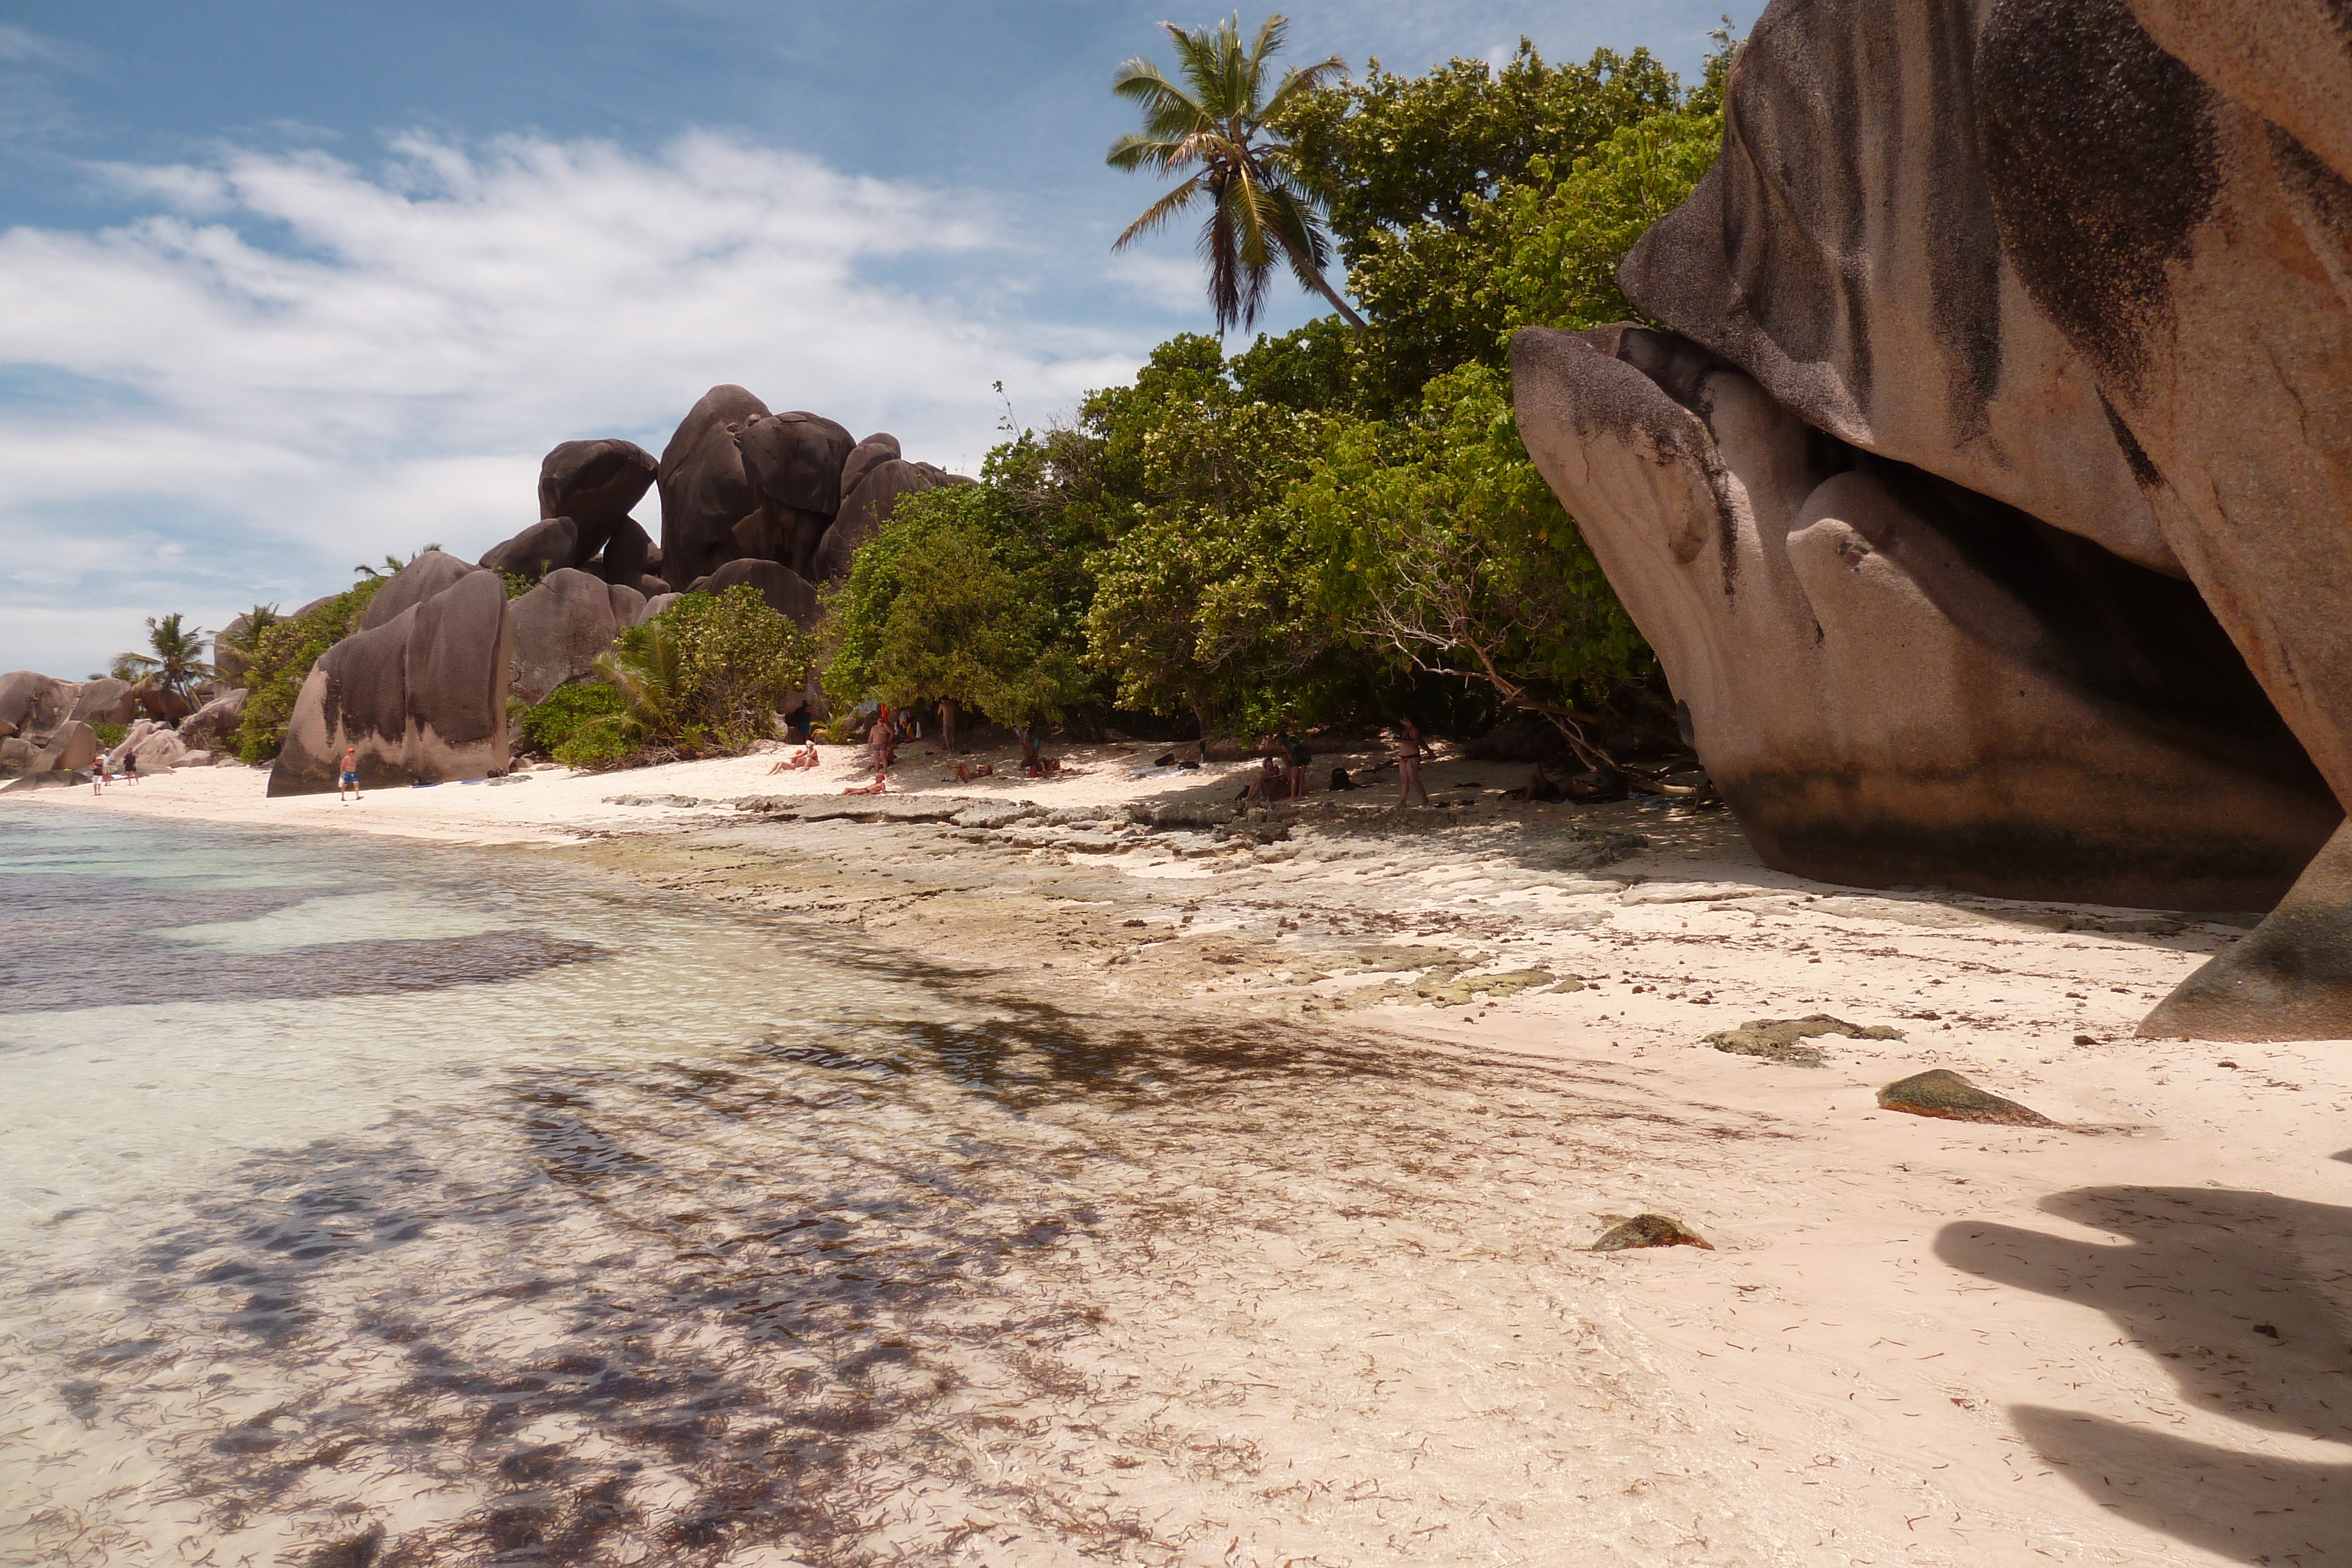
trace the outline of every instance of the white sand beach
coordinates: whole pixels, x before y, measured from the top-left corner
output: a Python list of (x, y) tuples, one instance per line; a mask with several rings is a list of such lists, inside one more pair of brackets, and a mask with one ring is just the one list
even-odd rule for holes
[[(1230, 800), (1254, 763), (1139, 779), (1155, 747), (1077, 748), (1066, 778), (946, 782), (934, 757), (909, 758), (894, 806), (935, 796), (1049, 809), (995, 827), (934, 821), (794, 820), (865, 779), (860, 751), (829, 747), (822, 770), (773, 775), (769, 756), (593, 776), (540, 771), (501, 783), (268, 801), (260, 771), (194, 768), (127, 787), (13, 797), (0, 806), (541, 847), (691, 899), (840, 921), (868, 941), (1091, 1018), (1266, 1019), (1405, 1042), (1474, 1067), (1490, 1097), (1493, 1135), (1429, 1183), (1528, 1182), (1562, 1220), (1543, 1255), (1486, 1256), (1405, 1203), (1381, 1220), (1309, 1219), (1269, 1248), (1265, 1270), (1199, 1280), (1188, 1311), (1238, 1314), (1211, 1373), (1246, 1386), (1223, 1416), (1238, 1437), (1375, 1490), (1399, 1531), (1444, 1532), (1436, 1561), (1505, 1560), (1512, 1530), (1486, 1516), (1511, 1489), (1580, 1495), (1557, 1519), (1632, 1530), (1657, 1553), (1563, 1549), (1557, 1562), (2322, 1563), (2352, 1556), (2346, 1306), (2352, 1294), (2352, 1055), (2340, 1043), (2222, 1046), (2134, 1036), (2147, 1009), (2249, 923), (2245, 916), (2104, 909), (1814, 884), (1762, 868), (1725, 812), (1663, 804), (1531, 808), (1497, 798), (1517, 768), (1456, 760), (1429, 769), (1444, 810), (1380, 816), (1380, 793), (1318, 797), (1214, 831), (1134, 824), (1129, 805)], [(1880, 1110), (1879, 1086), (1928, 1068), (1948, 1068), (2052, 1119), (2053, 1128), (1969, 1124)], [(1748, 1021), (1824, 1014), (1901, 1039), (1815, 1038), (1821, 1066), (1726, 1053), (1705, 1038)], [(1389, 1436), (1350, 1468), (1297, 1424), (1303, 1401), (1339, 1402)], [(1618, 1218), (1665, 1213), (1713, 1246), (1583, 1252)], [(1514, 1123), (1523, 1074), (1565, 1075), (1586, 1109), (1572, 1124)], [(1454, 1453), (1449, 1434), (1487, 1433), (1502, 1408), (1525, 1453)], [(1146, 1313), (1103, 1328), (1105, 1362), (1171, 1331)], [(1186, 1489), (1162, 1476), (1137, 1501), (1182, 1511)]]

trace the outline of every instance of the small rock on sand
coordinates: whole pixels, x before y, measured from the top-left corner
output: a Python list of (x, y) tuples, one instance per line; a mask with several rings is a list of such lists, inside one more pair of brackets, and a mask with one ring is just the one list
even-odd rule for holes
[(1594, 1243), (1590, 1250), (1601, 1251), (1675, 1246), (1691, 1246), (1712, 1250), (1712, 1245), (1672, 1218), (1655, 1213), (1645, 1213), (1617, 1222)]
[(1706, 1036), (1706, 1042), (1719, 1051), (1759, 1057), (1790, 1064), (1814, 1067), (1823, 1066), (1824, 1057), (1821, 1049), (1800, 1043), (1805, 1038), (1832, 1034), (1860, 1040), (1901, 1040), (1901, 1032), (1890, 1026), (1858, 1027), (1830, 1016), (1816, 1014), (1794, 1020), (1753, 1019), (1734, 1030), (1720, 1031)]
[(1876, 1102), (1882, 1108), (1929, 1117), (2021, 1126), (2055, 1127), (2055, 1123), (2019, 1103), (1985, 1092), (1953, 1071), (1934, 1069), (1888, 1084), (1879, 1092)]

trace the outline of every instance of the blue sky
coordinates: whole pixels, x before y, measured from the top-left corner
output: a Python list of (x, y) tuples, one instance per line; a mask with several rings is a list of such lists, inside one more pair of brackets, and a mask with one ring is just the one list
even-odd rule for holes
[[(904, 440), (910, 454), (971, 471), (998, 435), (1000, 380), (1020, 423), (1041, 425), (1093, 386), (1122, 381), (1154, 341), (1208, 323), (1187, 235), (1114, 258), (1108, 241), (1160, 187), (1103, 167), (1102, 151), (1131, 120), (1106, 87), (1121, 58), (1160, 49), (1160, 19), (1196, 26), (1219, 16), (1122, 4), (777, 5), (723, 0), (590, 0), (578, 4), (11, 3), (0, 15), (0, 665), (81, 677), (140, 637), (143, 616), (176, 608), (209, 628), (257, 600), (292, 605), (348, 584), (353, 563), (434, 542), (471, 556), (531, 521), (537, 458), (560, 439), (623, 434), (657, 452), (693, 398), (719, 381)], [(1413, 71), (1452, 56), (1502, 58), (1524, 32), (1553, 58), (1643, 45), (1694, 77), (1721, 4), (1329, 4), (1290, 5), (1295, 64), (1333, 54)], [(1263, 325), (1280, 331), (1313, 312), (1293, 290)]]

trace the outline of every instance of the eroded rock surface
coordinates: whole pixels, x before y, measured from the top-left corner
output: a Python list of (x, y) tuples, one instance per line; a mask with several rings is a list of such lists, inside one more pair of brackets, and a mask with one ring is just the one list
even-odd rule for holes
[(817, 580), (838, 582), (847, 580), (856, 550), (880, 531), (903, 496), (937, 487), (940, 479), (919, 465), (896, 457), (886, 457), (868, 467), (844, 500), (832, 526), (825, 531), (814, 563)]
[(1629, 297), (1672, 332), (1523, 333), (1513, 355), (1523, 433), (1692, 709), (1701, 757), (1769, 860), (1786, 870), (1864, 884), (1927, 881), (1994, 893), (2143, 904), (2270, 907), (2336, 828), (2352, 780), (2352, 139), (2343, 111), (2352, 41), (2320, 6), (2221, 6), (2208, 0), (1776, 0), (1733, 64), (1723, 153), (1691, 199), (1646, 234), (1620, 272)]
[(505, 586), (495, 573), (467, 570), (434, 594), (337, 643), (320, 657), (304, 683), (269, 781), (270, 796), (332, 791), (345, 747), (356, 747), (362, 784), (378, 788), (484, 777), (504, 769), (509, 755), (506, 722), (510, 653)]
[(752, 422), (769, 416), (767, 406), (745, 388), (730, 384), (712, 388), (695, 405), (677, 428), (660, 458), (657, 479), (662, 507), (661, 572), (666, 581), (678, 590), (738, 555), (735, 526), (754, 511), (758, 500), (745, 468), (740, 444), (741, 434)]
[(559, 686), (588, 675), (596, 658), (612, 646), (623, 625), (614, 613), (614, 596), (619, 591), (588, 572), (566, 567), (549, 573), (538, 585), (509, 605), (513, 666), (513, 692), (527, 704), (538, 704)]

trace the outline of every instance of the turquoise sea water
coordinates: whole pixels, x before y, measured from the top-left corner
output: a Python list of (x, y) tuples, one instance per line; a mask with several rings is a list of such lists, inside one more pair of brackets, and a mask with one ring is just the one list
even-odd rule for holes
[[(916, 1562), (1219, 1562), (1244, 1533), (1271, 1554), (1387, 1539), (1411, 1477), (1475, 1499), (1529, 1441), (1502, 1394), (1451, 1480), (1410, 1423), (1381, 1419), (1359, 1389), (1369, 1335), (1444, 1364), (1411, 1375), (1476, 1385), (1528, 1348), (1514, 1318), (1565, 1322), (1542, 1272), (1587, 1226), (1558, 1176), (1640, 1126), (1583, 1105), (1569, 1081), (1516, 1070), (1507, 1093), (1472, 1063), (1408, 1058), (1261, 1024), (1221, 1031), (1192, 1019), (1080, 1020), (867, 949), (831, 927), (728, 915), (563, 866), (561, 856), (210, 831), (27, 809), (0, 813), (0, 1563), (742, 1563)], [(1267, 1468), (1317, 1466), (1339, 1453), (1387, 1491), (1306, 1490), (1278, 1510), (1263, 1502)], [(1515, 1488), (1499, 1529), (1543, 1529)]]

